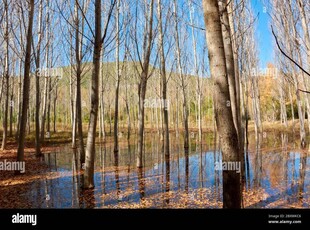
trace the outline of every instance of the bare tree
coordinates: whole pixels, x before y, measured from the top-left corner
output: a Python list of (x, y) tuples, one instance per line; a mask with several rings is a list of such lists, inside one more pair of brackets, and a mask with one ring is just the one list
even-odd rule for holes
[(40, 98), (41, 100), (40, 93), (40, 65), (41, 45), (43, 31), (42, 20), (43, 5), (43, 1), (41, 0), (40, 0), (39, 5), (38, 27), (38, 32), (37, 30), (38, 35), (38, 39), (35, 51), (35, 64), (36, 68), (35, 73), (35, 84), (36, 100), (35, 105), (36, 103), (35, 120), (35, 150), (36, 156), (39, 156), (43, 153), (41, 153), (40, 132)]
[[(201, 111), (202, 91), (202, 81), (200, 75), (199, 77), (199, 72), (197, 52), (197, 40), (195, 34), (195, 28), (192, 26), (191, 31), (192, 29), (192, 39), (193, 47), (194, 63), (194, 67), (196, 78), (196, 88), (197, 106), (198, 108), (197, 109), (198, 131), (198, 138), (200, 144), (202, 141), (202, 130)], [(194, 8), (191, 3), (191, 1), (188, 1), (189, 3), (190, 21), (191, 25), (195, 24), (194, 23), (193, 18), (193, 13), (195, 13)]]
[(181, 57), (181, 52), (179, 36), (178, 9), (177, 1), (175, 0), (174, 1), (174, 10), (175, 30), (176, 47), (177, 57), (177, 62), (179, 73), (179, 77), (181, 82), (181, 86), (183, 98), (182, 106), (183, 110), (183, 115), (184, 135), (184, 146), (185, 152), (188, 152), (189, 146), (189, 138), (188, 117), (188, 112), (187, 91), (187, 86), (186, 77), (183, 73)]
[[(50, 81), (51, 75), (50, 77), (48, 71), (44, 75), (44, 81), (43, 102), (43, 107), (41, 117), (41, 132), (40, 136), (41, 144), (44, 142), (45, 136), (45, 132), (46, 118), (48, 107), (49, 102), (48, 102), (50, 90)], [(51, 33), (50, 14), (50, 6), (47, 2), (45, 20), (46, 21), (45, 32), (45, 37), (48, 38), (45, 45), (46, 46), (45, 55), (45, 63), (47, 71), (51, 66), (51, 62), (50, 59), (51, 59), (50, 55), (51, 45), (51, 41), (50, 37)]]
[(100, 66), (100, 58), (102, 46), (101, 37), (101, 0), (95, 0), (95, 39), (94, 43), (93, 64), (93, 68), (91, 82), (92, 86), (91, 95), (91, 106), (90, 119), (88, 131), (86, 151), (85, 171), (84, 178), (84, 188), (90, 188), (94, 187), (94, 172), (95, 150), (95, 146), (96, 128), (98, 109), (98, 85)]
[(117, 0), (116, 13), (116, 50), (115, 54), (116, 62), (116, 80), (115, 99), (115, 104), (114, 123), (114, 155), (115, 159), (117, 158), (118, 154), (117, 154), (119, 149), (118, 148), (118, 134), (119, 136), (118, 129), (119, 107), (119, 89), (121, 77), (120, 72), (119, 50), (120, 46), (120, 36), (119, 38), (120, 32), (120, 24), (119, 20), (120, 12), (120, 0)]
[(228, 16), (227, 5), (227, 1), (225, 0), (223, 1), (219, 1), (220, 11), (221, 13), (222, 31), (224, 42), (225, 57), (226, 63), (226, 69), (227, 69), (230, 97), (230, 101), (229, 101), (232, 112), (235, 127), (238, 135), (239, 130), (238, 129), (238, 123), (237, 118), (239, 114), (237, 112), (237, 105), (236, 88), (234, 62), (233, 52), (232, 47), (231, 30)]
[(116, 0), (113, 1), (109, 11), (107, 17), (104, 29), (103, 36), (101, 30), (101, 0), (95, 0), (95, 20), (94, 41), (93, 64), (91, 83), (91, 104), (90, 119), (88, 129), (87, 141), (86, 148), (85, 171), (84, 176), (84, 188), (86, 189), (94, 187), (94, 174), (95, 152), (95, 146), (96, 130), (98, 110), (99, 90), (100, 61), (102, 47), (106, 39), (107, 33), (108, 28), (113, 10)]
[[(149, 77), (149, 69), (151, 52), (153, 36), (153, 14), (154, 0), (151, 0), (149, 4), (149, 9), (147, 13), (145, 26), (144, 30), (143, 45), (143, 61), (140, 60), (140, 65), (142, 70), (140, 76), (138, 87), (139, 102), (138, 103), (138, 144), (137, 163), (137, 167), (139, 168), (143, 167), (142, 159), (143, 155), (144, 133), (144, 115), (145, 109), (144, 105), (146, 93), (147, 86), (147, 82)], [(138, 45), (137, 36), (135, 39), (136, 45)]]
[(6, 149), (7, 138), (8, 134), (8, 115), (9, 95), (9, 40), (10, 42), (9, 33), (9, 4), (7, 0), (4, 0), (5, 21), (5, 30), (4, 34), (5, 42), (5, 61), (3, 82), (5, 95), (4, 110), (3, 126), (3, 130), (2, 147), (1, 145), (2, 150)]
[[(160, 68), (162, 91), (162, 99), (165, 105), (167, 105), (167, 86), (166, 65), (166, 61), (164, 49), (164, 35), (163, 31), (162, 12), (162, 5), (161, 0), (157, 0), (157, 11), (159, 23), (159, 35), (158, 37), (159, 41), (160, 63)], [(169, 145), (170, 147), (169, 140), (169, 125), (168, 110), (167, 106), (163, 106), (162, 109), (163, 116), (164, 120), (164, 149), (166, 162), (167, 166), (166, 166), (168, 170), (170, 170), (169, 165), (170, 152)]]
[[(290, 0), (288, 4), (282, 4), (282, 2), (276, 1), (272, 2), (273, 10), (272, 16), (274, 22), (278, 28), (278, 32), (282, 34), (283, 39), (286, 41), (285, 48), (288, 52), (289, 56), (292, 57), (288, 64), (290, 68), (291, 74), (291, 81), (295, 91), (296, 95), (297, 109), (300, 127), (300, 136), (301, 146), (305, 148), (306, 142), (305, 119), (304, 115), (303, 100), (300, 90), (305, 87), (305, 83), (304, 78), (302, 73), (301, 78), (298, 76), (300, 75), (296, 69), (296, 63), (299, 68), (301, 64), (300, 45), (298, 41), (295, 15), (292, 8), (292, 3)], [(308, 109), (310, 105), (307, 95), (305, 99)], [(292, 58), (296, 57), (300, 64), (299, 66)], [(277, 45), (279, 46), (279, 43), (275, 34), (274, 30), (272, 29), (273, 34), (275, 35)]]
[[(214, 93), (213, 98), (214, 102), (215, 114), (217, 128), (221, 141), (221, 148), (224, 162), (239, 162), (239, 149), (237, 133), (234, 124), (231, 107), (226, 103), (230, 101), (229, 87), (228, 83), (224, 47), (224, 38), (223, 40), (218, 0), (203, 0), (204, 17), (206, 28), (206, 34), (209, 57), (211, 76), (214, 82)], [(223, 208), (240, 208), (241, 204), (240, 181), (240, 175), (235, 171), (223, 171)]]
[[(309, 18), (308, 16), (307, 18), (306, 10), (307, 10), (305, 1), (301, 0), (297, 0), (297, 3), (300, 17), (301, 23), (302, 28), (304, 36), (304, 40), (306, 51), (307, 58), (308, 70), (310, 73), (310, 39), (309, 26), (308, 28), (309, 22)], [(309, 8), (308, 11), (309, 13)], [(309, 16), (309, 14), (307, 15)]]
[[(82, 51), (82, 37), (84, 33), (84, 20), (85, 20), (82, 16), (82, 26), (80, 26), (80, 19), (79, 9), (84, 10), (79, 4), (78, 1), (75, 1), (75, 49), (76, 71), (76, 94), (75, 98), (76, 98), (75, 104), (76, 118), (78, 133), (79, 142), (80, 160), (80, 161), (81, 166), (85, 161), (85, 153), (83, 137), (82, 117), (81, 92), (81, 84), (82, 72), (82, 68), (81, 64), (83, 56)], [(80, 38), (80, 33), (82, 34)]]
[(25, 133), (26, 129), (27, 115), (29, 103), (29, 96), (30, 80), (29, 76), (30, 72), (31, 58), (31, 54), (32, 32), (33, 27), (34, 9), (34, 0), (29, 0), (29, 6), (28, 25), (26, 45), (25, 61), (24, 74), (23, 94), (22, 111), (20, 122), (19, 133), (18, 149), (17, 154), (17, 161), (23, 161), (24, 159), (24, 149)]

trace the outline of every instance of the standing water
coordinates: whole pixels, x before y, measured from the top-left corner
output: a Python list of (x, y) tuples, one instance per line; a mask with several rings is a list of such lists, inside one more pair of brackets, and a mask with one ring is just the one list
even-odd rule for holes
[[(205, 143), (198, 145), (195, 138), (192, 138), (188, 157), (184, 153), (183, 142), (171, 136), (170, 157), (170, 170), (167, 170), (162, 143), (158, 135), (147, 136), (144, 148), (144, 168), (139, 170), (135, 167), (136, 157), (136, 141), (134, 136), (130, 143), (121, 140), (117, 166), (115, 166), (113, 147), (113, 142), (109, 142), (98, 144), (96, 149), (95, 176), (95, 189), (85, 191), (80, 187), (83, 178), (80, 173), (78, 150), (73, 150), (69, 145), (59, 146), (57, 151), (45, 155), (44, 160), (49, 167), (49, 176), (45, 179), (34, 181), (30, 190), (22, 195), (32, 202), (32, 208), (222, 208), (222, 171), (217, 167), (222, 161), (221, 151), (216, 149), (212, 138), (208, 135), (204, 136)], [(310, 158), (307, 150), (297, 149), (294, 140), (290, 140), (286, 134), (274, 134), (255, 142), (251, 140), (249, 148), (245, 174), (245, 178), (243, 194), (243, 208), (288, 208), (292, 207), (309, 208), (310, 177), (309, 172)]]

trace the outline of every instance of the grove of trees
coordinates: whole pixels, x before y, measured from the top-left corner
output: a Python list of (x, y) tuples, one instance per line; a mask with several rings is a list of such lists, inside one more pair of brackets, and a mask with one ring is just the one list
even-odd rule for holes
[(263, 0), (264, 9), (270, 20), (270, 26), (275, 39), (269, 43), (275, 48), (275, 62), (269, 64), (266, 72), (258, 71), (260, 66), (257, 27), (257, 21), (261, 15), (253, 10), (253, 1), (245, 0), (60, 0), (53, 1), (34, 0), (1, 0), (0, 10), (0, 110), (2, 151), (7, 149), (7, 142), (17, 142), (17, 161), (24, 161), (25, 141), (34, 140), (36, 157), (42, 156), (45, 142), (58, 132), (70, 132), (72, 147), (78, 149), (83, 178), (83, 189), (94, 188), (95, 141), (104, 141), (109, 136), (113, 137), (114, 160), (117, 166), (120, 139), (137, 135), (136, 167), (144, 168), (143, 158), (146, 132), (153, 132), (160, 135), (167, 166), (170, 170), (169, 136), (174, 135), (183, 141), (185, 156), (189, 151), (189, 139), (194, 138), (198, 144), (203, 145), (203, 133), (214, 132), (220, 144), (223, 161), (242, 163), (242, 172), (223, 171), (223, 208), (242, 208), (241, 200), (245, 174), (245, 161), (248, 145), (249, 126), (253, 123), (256, 140), (264, 135), (264, 124), (279, 122), (285, 129), (291, 125), (299, 132), (301, 146), (305, 148), (310, 130), (310, 82), (309, 78), (310, 62), (309, 4), (307, 0)]

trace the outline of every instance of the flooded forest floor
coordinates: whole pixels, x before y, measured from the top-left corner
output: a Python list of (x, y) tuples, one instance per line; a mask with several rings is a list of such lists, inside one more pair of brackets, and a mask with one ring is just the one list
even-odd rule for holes
[[(135, 161), (136, 138), (134, 134), (130, 143), (125, 137), (120, 139), (119, 161), (116, 166), (113, 155), (113, 139), (108, 136), (105, 143), (98, 142), (96, 152), (95, 175), (95, 188), (90, 190), (84, 190), (80, 187), (82, 180), (78, 150), (71, 149), (69, 132), (60, 132), (52, 135), (50, 139), (46, 141), (42, 149), (45, 157), (35, 158), (34, 142), (31, 136), (27, 139), (25, 151), (25, 173), (16, 175), (14, 171), (1, 171), (0, 176), (0, 208), (222, 208), (222, 173), (214, 168), (215, 162), (221, 161), (221, 154), (211, 132), (204, 132), (202, 145), (197, 144), (196, 131), (192, 130), (190, 152), (187, 160), (182, 147), (182, 137), (176, 138), (174, 133), (171, 134), (171, 146), (170, 169), (167, 170), (162, 152), (160, 136), (150, 132), (146, 134), (144, 166), (142, 171), (136, 169)], [(244, 208), (310, 208), (310, 160), (308, 148), (300, 149), (297, 129), (290, 127), (284, 130), (267, 123), (261, 141), (256, 141), (253, 129), (250, 128), (249, 138), (248, 161), (242, 195)], [(8, 142), (8, 149), (0, 152), (0, 162), (16, 160), (17, 145), (13, 138)]]

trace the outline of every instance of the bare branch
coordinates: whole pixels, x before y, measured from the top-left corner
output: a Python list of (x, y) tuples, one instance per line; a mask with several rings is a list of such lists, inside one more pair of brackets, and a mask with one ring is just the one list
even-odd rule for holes
[(89, 28), (91, 33), (92, 33), (93, 37), (95, 37), (94, 31), (93, 31), (91, 26), (89, 22), (90, 21), (88, 21), (83, 9), (81, 7), (78, 1), (78, 0), (75, 1), (75, 2), (80, 10), (82, 14), (82, 15), (86, 22)]
[(272, 26), (271, 27), (273, 36), (274, 36), (276, 43), (277, 46), (281, 53), (292, 62), (301, 70), (309, 76), (310, 76), (310, 73), (308, 72), (301, 66), (289, 56), (284, 52), (280, 46), (278, 41), (277, 36), (276, 36)]
[(107, 31), (110, 21), (114, 7), (116, 3), (116, 0), (113, 0), (113, 3), (112, 1), (110, 9), (109, 11), (107, 20), (105, 26), (103, 36), (101, 40), (101, 44), (104, 44), (105, 39), (107, 35)]

